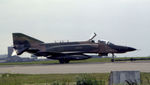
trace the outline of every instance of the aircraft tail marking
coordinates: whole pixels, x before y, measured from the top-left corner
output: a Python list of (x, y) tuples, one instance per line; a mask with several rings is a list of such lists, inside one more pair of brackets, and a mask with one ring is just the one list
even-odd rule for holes
[(39, 45), (41, 43), (45, 43), (39, 40), (26, 35), (21, 33), (13, 33), (13, 40), (14, 48), (16, 51), (18, 56), (19, 55), (20, 55), (30, 47), (34, 45)]

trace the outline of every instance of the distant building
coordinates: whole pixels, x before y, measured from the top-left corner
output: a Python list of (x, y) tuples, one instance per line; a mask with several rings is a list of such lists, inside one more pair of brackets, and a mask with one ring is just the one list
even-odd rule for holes
[(10, 46), (9, 48), (8, 46), (8, 57), (12, 57), (13, 49), (14, 48)]

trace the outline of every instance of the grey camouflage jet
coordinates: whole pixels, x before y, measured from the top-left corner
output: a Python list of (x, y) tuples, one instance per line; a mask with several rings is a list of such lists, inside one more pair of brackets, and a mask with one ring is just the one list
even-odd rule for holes
[(82, 60), (91, 58), (92, 56), (85, 54), (87, 53), (91, 53), (89, 54), (95, 53), (93, 54), (98, 54), (98, 56), (108, 56), (108, 55), (110, 52), (113, 56), (112, 63), (114, 60), (114, 53), (124, 53), (132, 51), (135, 51), (136, 49), (131, 47), (125, 46), (116, 45), (110, 42), (99, 40), (96, 42), (93, 40), (96, 35), (95, 33), (94, 36), (88, 40), (84, 41), (74, 42), (69, 42), (51, 43), (44, 43), (44, 42), (29, 36), (21, 33), (13, 33), (13, 47), (15, 50), (17, 55), (21, 55), (23, 52), (27, 52), (32, 54), (36, 56), (43, 56), (48, 58), (49, 59), (59, 60), (60, 63), (69, 63), (69, 61), (74, 60)]

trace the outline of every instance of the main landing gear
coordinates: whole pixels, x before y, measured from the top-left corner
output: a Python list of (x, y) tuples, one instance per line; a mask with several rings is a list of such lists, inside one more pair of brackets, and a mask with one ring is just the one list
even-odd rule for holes
[(112, 53), (112, 57), (111, 62), (115, 62), (115, 57), (114, 53)]
[(61, 64), (69, 63), (70, 61), (71, 60), (64, 59), (60, 59), (59, 62)]

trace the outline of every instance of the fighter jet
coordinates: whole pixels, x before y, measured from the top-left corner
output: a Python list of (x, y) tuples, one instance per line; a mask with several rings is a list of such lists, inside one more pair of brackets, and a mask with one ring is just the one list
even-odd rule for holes
[(94, 39), (96, 35), (96, 33), (94, 33), (94, 37), (93, 35), (89, 40), (83, 41), (73, 42), (69, 42), (51, 43), (44, 43), (44, 42), (29, 36), (22, 33), (13, 33), (13, 47), (16, 52), (17, 55), (21, 55), (22, 53), (27, 52), (32, 54), (38, 57), (39, 56), (43, 56), (48, 58), (49, 59), (59, 60), (60, 63), (69, 63), (69, 61), (74, 60), (82, 60), (91, 58), (93, 56), (87, 55), (87, 53), (94, 54), (98, 54), (98, 56), (108, 56), (108, 55), (110, 52), (113, 56), (112, 62), (113, 60), (114, 62), (114, 53), (124, 53), (132, 51), (135, 51), (136, 49), (131, 47), (125, 46), (116, 45), (110, 42), (106, 41), (98, 40), (98, 42), (96, 42), (92, 39)]

